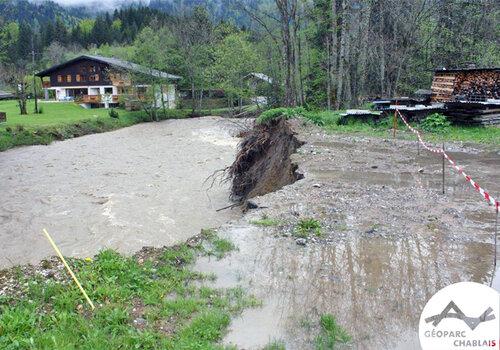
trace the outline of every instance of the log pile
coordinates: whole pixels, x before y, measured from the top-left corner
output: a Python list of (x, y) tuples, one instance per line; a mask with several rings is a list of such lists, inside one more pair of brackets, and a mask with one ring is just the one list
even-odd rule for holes
[(487, 70), (483, 71), (466, 71), (455, 74), (455, 82), (453, 94), (457, 100), (476, 101), (485, 101), (488, 99), (500, 99), (500, 70)]
[(448, 118), (448, 120), (454, 124), (474, 126), (500, 125), (500, 104), (492, 104), (461, 102), (449, 102), (445, 104), (446, 109), (444, 113)]
[(431, 90), (433, 94), (432, 101), (435, 102), (443, 102), (451, 100), (453, 94), (455, 83), (456, 76), (455, 73), (443, 72), (436, 72), (434, 75)]
[(435, 71), (431, 89), (433, 94), (432, 99), (433, 102), (464, 101), (479, 102), (485, 102), (489, 99), (500, 99), (500, 68), (493, 68), (489, 69), (471, 69)]

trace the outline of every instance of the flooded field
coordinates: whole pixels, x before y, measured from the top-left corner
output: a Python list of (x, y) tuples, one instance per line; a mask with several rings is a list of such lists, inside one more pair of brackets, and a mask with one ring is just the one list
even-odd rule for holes
[[(205, 259), (197, 263), (198, 270), (217, 274), (216, 286), (242, 285), (264, 301), (262, 309), (249, 309), (233, 322), (225, 342), (246, 349), (260, 349), (275, 340), (283, 341), (288, 349), (313, 349), (320, 316), (330, 312), (352, 336), (353, 341), (347, 348), (364, 349), (420, 349), (417, 330), (420, 313), (428, 299), (438, 290), (454, 282), (471, 281), (489, 284), (493, 275), (494, 255), (493, 234), (494, 210), (459, 176), (446, 167), (445, 196), (442, 192), (441, 158), (432, 155), (418, 154), (414, 144), (407, 142), (323, 134), (313, 130), (300, 130), (299, 137), (310, 141), (293, 157), (306, 178), (280, 190), (254, 199), (261, 208), (248, 212), (238, 225), (226, 225), (220, 232), (235, 242), (239, 250), (221, 261)], [(491, 193), (498, 194), (500, 190), (500, 156), (498, 152), (454, 145), (452, 155)], [(305, 244), (293, 237), (294, 228), (300, 218), (314, 218), (322, 224), (322, 236), (309, 238)], [(264, 228), (251, 223), (264, 217), (276, 220), (276, 226)]]
[(227, 188), (216, 185), (209, 190), (204, 180), (215, 171), (225, 167), (233, 161), (237, 139), (232, 137), (233, 124), (220, 118), (203, 118), (143, 124), (108, 133), (91, 135), (46, 146), (25, 147), (0, 153), (0, 267), (4, 267), (36, 261), (54, 253), (42, 234), (42, 229), (47, 228), (66, 256), (91, 256), (106, 246), (127, 253), (135, 251), (146, 245), (167, 245), (183, 241), (199, 232), (203, 227), (220, 225), (233, 217), (231, 211), (215, 211), (229, 204)]

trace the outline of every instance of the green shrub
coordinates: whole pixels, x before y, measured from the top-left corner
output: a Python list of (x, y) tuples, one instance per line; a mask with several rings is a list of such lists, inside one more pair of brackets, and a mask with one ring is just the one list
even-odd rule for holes
[(21, 133), (25, 130), (24, 126), (20, 124), (16, 124), (15, 126), (14, 124), (14, 131), (17, 133)]
[(262, 124), (267, 123), (278, 118), (289, 119), (295, 118), (303, 116), (307, 113), (305, 109), (301, 107), (291, 108), (279, 107), (281, 108), (270, 109), (262, 113), (256, 120), (257, 124)]
[(310, 121), (316, 125), (321, 126), (325, 126), (326, 122), (322, 114), (313, 112), (306, 112), (303, 116)]
[(271, 218), (266, 215), (264, 215), (258, 220), (251, 220), (250, 223), (254, 225), (266, 227), (277, 226), (278, 226), (282, 223), (279, 220)]
[(438, 113), (434, 113), (426, 117), (420, 124), (421, 128), (426, 131), (430, 132), (434, 132), (438, 133), (447, 131), (451, 124), (444, 115)]
[(295, 236), (303, 238), (306, 238), (312, 234), (316, 235), (317, 236), (321, 236), (321, 224), (318, 220), (311, 218), (302, 218), (304, 219), (300, 219), (295, 228), (294, 233)]
[(321, 350), (334, 349), (338, 343), (347, 343), (351, 341), (351, 337), (337, 322), (334, 316), (330, 314), (323, 314), (320, 319), (320, 324), (321, 330), (320, 334), (316, 339), (316, 349)]
[(110, 109), (109, 112), (109, 117), (116, 119), (120, 118), (119, 117), (119, 113), (114, 109)]

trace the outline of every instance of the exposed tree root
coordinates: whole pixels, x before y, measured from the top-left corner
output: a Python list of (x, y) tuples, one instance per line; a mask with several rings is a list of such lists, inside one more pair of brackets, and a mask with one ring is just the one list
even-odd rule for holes
[(291, 162), (290, 156), (303, 144), (295, 136), (287, 121), (280, 118), (264, 124), (255, 124), (252, 129), (241, 134), (243, 138), (239, 145), (239, 149), (235, 161), (227, 170), (227, 178), (232, 180), (231, 195), (232, 200), (241, 201), (274, 191), (303, 177), (302, 174), (297, 173), (297, 166)]

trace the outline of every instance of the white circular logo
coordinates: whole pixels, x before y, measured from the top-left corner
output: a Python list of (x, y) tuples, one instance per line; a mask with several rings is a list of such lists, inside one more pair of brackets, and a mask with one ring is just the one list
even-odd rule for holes
[(499, 349), (500, 323), (500, 296), (498, 292), (488, 286), (472, 282), (460, 282), (446, 287), (439, 291), (428, 301), (421, 315), (419, 325), (419, 336), (422, 349), (427, 350), (470, 349), (478, 350), (487, 349)]

